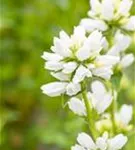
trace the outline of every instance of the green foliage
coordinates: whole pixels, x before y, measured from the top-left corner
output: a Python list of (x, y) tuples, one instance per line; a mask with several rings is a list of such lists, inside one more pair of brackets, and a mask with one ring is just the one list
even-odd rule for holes
[[(1, 65), (0, 76), (1, 93), (0, 116), (1, 117), (0, 124), (0, 149), (5, 150), (67, 150), (75, 141), (78, 132), (86, 129), (84, 128), (82, 119), (76, 119), (76, 117), (64, 109), (62, 110), (60, 97), (54, 98), (53, 99), (46, 96), (41, 93), (40, 86), (45, 83), (56, 80), (50, 76), (48, 72), (44, 70), (44, 62), (41, 58), (41, 55), (44, 50), (49, 50), (54, 36), (57, 36), (60, 30), (62, 29), (71, 34), (73, 26), (77, 26), (81, 18), (85, 17), (89, 8), (88, 0), (29, 0), (1, 0), (0, 11), (1, 9), (0, 18), (0, 61)], [(121, 92), (119, 99), (127, 103), (134, 103), (135, 96), (133, 91), (135, 82), (135, 70), (133, 71), (135, 64), (129, 68), (126, 74), (130, 80), (126, 80), (122, 87), (122, 91), (128, 91), (126, 92)], [(126, 150), (132, 149), (133, 144), (132, 140), (128, 144)], [(135, 54), (135, 41), (129, 50)], [(131, 11), (135, 14), (135, 8)]]

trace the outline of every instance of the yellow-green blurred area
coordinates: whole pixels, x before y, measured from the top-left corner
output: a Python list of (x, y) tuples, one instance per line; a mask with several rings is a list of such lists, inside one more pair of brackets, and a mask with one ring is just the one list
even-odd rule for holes
[[(71, 145), (75, 144), (78, 132), (85, 131), (87, 132), (87, 126), (84, 121), (85, 120), (79, 118), (69, 111), (67, 107), (63, 108), (62, 107), (61, 97), (54, 98), (50, 98), (41, 93), (40, 86), (51, 81), (55, 81), (55, 79), (50, 76), (49, 72), (44, 69), (44, 62), (41, 58), (43, 51), (48, 50), (52, 44), (54, 36), (58, 36), (59, 31), (63, 29), (68, 33), (72, 32), (74, 26), (78, 25), (81, 18), (86, 17), (89, 6), (89, 0), (0, 0), (0, 61), (1, 65), (0, 74), (1, 93), (0, 115), (1, 119), (0, 126), (0, 149), (3, 150), (69, 150)], [(118, 97), (119, 103), (134, 104), (135, 98), (135, 63), (126, 70), (121, 86), (121, 90)], [(133, 150), (135, 147), (133, 136), (130, 136), (129, 141), (125, 149), (126, 150)], [(134, 41), (128, 51), (135, 53), (135, 36)], [(135, 14), (135, 6), (132, 10), (132, 14)]]

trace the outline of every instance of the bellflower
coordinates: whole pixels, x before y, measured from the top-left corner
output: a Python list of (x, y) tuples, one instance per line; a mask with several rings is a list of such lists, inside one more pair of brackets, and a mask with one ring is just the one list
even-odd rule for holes
[(116, 27), (121, 28), (125, 30), (131, 31), (135, 31), (135, 16), (130, 16), (130, 11), (133, 1), (131, 0), (94, 0), (90, 0), (90, 4), (91, 8), (89, 12), (88, 13), (89, 18), (86, 18), (82, 19), (80, 24), (86, 29), (86, 31), (90, 32), (96, 29), (100, 30), (101, 31), (105, 31), (111, 27)]
[(93, 139), (89, 135), (83, 132), (79, 134), (77, 138), (78, 145), (77, 143), (76, 145), (71, 147), (71, 150), (118, 150), (122, 148), (126, 143), (127, 141), (127, 137), (122, 134), (119, 134), (112, 138), (110, 138), (109, 139), (108, 134), (109, 133), (105, 132), (102, 137), (98, 137), (94, 143)]

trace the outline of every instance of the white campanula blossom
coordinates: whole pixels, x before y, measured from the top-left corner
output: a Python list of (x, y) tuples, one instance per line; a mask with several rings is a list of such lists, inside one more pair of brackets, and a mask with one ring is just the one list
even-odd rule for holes
[(83, 132), (79, 134), (77, 138), (77, 143), (79, 144), (75, 144), (77, 145), (71, 147), (71, 150), (119, 150), (126, 144), (128, 139), (127, 138), (127, 137), (122, 134), (119, 134), (112, 138), (110, 138), (108, 137), (108, 133), (106, 132), (105, 131), (102, 137), (98, 137), (94, 143), (93, 139), (89, 135)]
[(82, 19), (80, 24), (89, 32), (93, 31), (93, 30), (97, 29), (101, 31), (105, 31), (111, 27), (116, 27), (124, 29), (130, 31), (135, 31), (135, 16), (130, 16), (130, 10), (132, 6), (133, 1), (131, 0), (94, 0), (90, 0), (90, 4), (91, 8), (89, 12), (88, 11), (89, 18), (86, 18)]
[[(88, 92), (87, 96), (92, 106), (92, 108), (96, 110), (98, 114), (100, 114), (104, 112), (110, 105), (112, 102), (112, 96), (111, 92), (107, 91), (104, 85), (99, 81), (94, 81), (91, 86), (91, 91), (93, 92)], [(70, 109), (76, 114), (80, 116), (85, 116), (87, 115), (86, 110), (84, 103), (84, 102), (83, 98), (82, 100), (76, 97), (73, 98), (72, 97), (68, 103)]]
[(80, 87), (80, 82), (81, 82), (86, 79), (84, 78), (89, 78), (93, 76), (97, 76), (106, 79), (110, 79), (110, 78), (113, 73), (113, 66), (118, 63), (120, 57), (116, 56), (110, 56), (105, 54), (101, 55), (101, 51), (108, 48), (108, 44), (106, 39), (102, 36), (101, 32), (97, 31), (97, 30), (92, 32), (91, 34), (87, 36), (86, 32), (83, 27), (79, 26), (74, 28), (74, 33), (70, 36), (66, 33), (64, 31), (60, 31), (59, 38), (55, 37), (53, 42), (54, 44), (51, 48), (51, 52), (44, 52), (42, 56), (42, 58), (46, 60), (45, 64), (45, 68), (51, 71), (51, 75), (55, 78), (61, 81), (60, 83), (56, 82), (52, 83), (42, 86), (43, 93), (44, 93), (50, 96), (58, 96), (64, 93), (65, 93), (70, 96), (75, 95), (81, 90)]

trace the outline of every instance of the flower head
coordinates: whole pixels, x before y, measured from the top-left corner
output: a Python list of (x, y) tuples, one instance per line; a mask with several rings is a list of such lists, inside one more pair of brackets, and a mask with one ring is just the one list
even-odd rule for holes
[(112, 138), (110, 138), (109, 139), (108, 134), (109, 133), (105, 132), (102, 137), (98, 137), (96, 140), (96, 142), (94, 142), (92, 138), (87, 134), (83, 132), (79, 134), (77, 138), (78, 145), (77, 143), (76, 145), (71, 147), (71, 150), (118, 150), (120, 149), (125, 145), (127, 141), (127, 137), (122, 134), (119, 134)]
[(132, 6), (133, 1), (131, 0), (94, 0), (90, 0), (90, 4), (91, 8), (88, 14), (90, 18), (86, 18), (82, 19), (80, 24), (89, 32), (93, 31), (96, 29), (100, 30), (101, 31), (105, 31), (111, 27), (116, 27), (121, 28), (125, 30), (131, 31), (135, 31), (135, 16), (130, 16), (130, 10)]
[(44, 93), (50, 96), (58, 96), (62, 94), (62, 93), (66, 93), (68, 95), (76, 95), (80, 90), (80, 82), (81, 82), (86, 79), (84, 78), (89, 78), (93, 76), (97, 76), (108, 80), (111, 76), (113, 73), (113, 66), (118, 63), (120, 57), (116, 56), (110, 56), (105, 54), (101, 54), (102, 49), (107, 48), (106, 44), (107, 42), (100, 32), (96, 30), (91, 33), (88, 37), (83, 27), (79, 26), (74, 28), (74, 33), (70, 36), (63, 31), (61, 31), (58, 38), (55, 37), (53, 46), (51, 47), (52, 53), (46, 52), (43, 53), (42, 58), (46, 60), (45, 64), (45, 68), (51, 71), (51, 75), (55, 78), (61, 81), (61, 83), (50, 83), (51, 85), (48, 84), (42, 87)]

